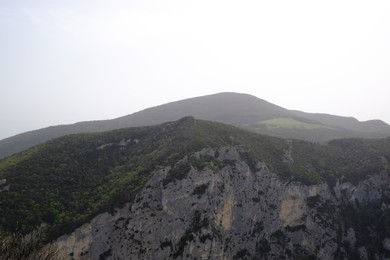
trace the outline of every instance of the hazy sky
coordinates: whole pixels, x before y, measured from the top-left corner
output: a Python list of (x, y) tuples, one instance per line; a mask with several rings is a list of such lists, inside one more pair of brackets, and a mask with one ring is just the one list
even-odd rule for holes
[(296, 109), (308, 112), (321, 112), (355, 117), (361, 120), (378, 118), (390, 123), (390, 5), (390, 1), (331, 1), (277, 1), (222, 1), (204, 0), (150, 1), (133, 0), (115, 1), (77, 0), (56, 1), (0, 0), (0, 139), (25, 131), (48, 126), (87, 120), (116, 118), (149, 107), (185, 98), (228, 91), (248, 93), (289, 109)]

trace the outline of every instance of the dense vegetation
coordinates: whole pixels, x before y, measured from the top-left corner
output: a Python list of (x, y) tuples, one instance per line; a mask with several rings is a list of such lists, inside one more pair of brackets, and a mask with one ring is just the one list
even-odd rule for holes
[[(166, 181), (173, 181), (192, 167), (201, 167), (216, 164), (203, 157), (203, 162), (192, 162), (188, 159), (189, 165), (178, 164), (179, 159), (207, 147), (220, 147), (232, 145), (241, 145), (247, 152), (241, 155), (253, 170), (257, 161), (265, 162), (270, 169), (284, 178), (309, 184), (323, 182), (333, 185), (338, 178), (355, 182), (370, 174), (388, 170), (390, 158), (390, 139), (372, 140), (349, 139), (333, 141), (326, 145), (320, 145), (302, 141), (292, 141), (259, 135), (241, 130), (232, 126), (189, 118), (185, 118), (179, 121), (156, 126), (125, 129), (102, 133), (71, 135), (50, 141), (0, 161), (0, 180), (6, 179), (10, 191), (0, 192), (0, 234), (8, 234), (14, 232), (27, 233), (37, 229), (43, 222), (49, 225), (46, 239), (52, 239), (62, 234), (69, 232), (104, 211), (111, 211), (127, 202), (131, 202), (153, 173), (166, 167), (173, 168)], [(201, 193), (202, 189), (195, 192)]]

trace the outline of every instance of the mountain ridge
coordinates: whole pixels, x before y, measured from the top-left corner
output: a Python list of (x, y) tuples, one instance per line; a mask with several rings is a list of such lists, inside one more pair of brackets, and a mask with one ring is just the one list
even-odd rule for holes
[[(185, 116), (193, 116), (200, 119), (215, 121), (238, 126), (254, 132), (286, 138), (301, 139), (317, 142), (325, 142), (332, 139), (352, 137), (379, 138), (390, 136), (390, 126), (382, 121), (371, 121), (361, 122), (353, 118), (321, 114), (308, 113), (286, 109), (251, 95), (227, 92), (186, 99), (148, 108), (129, 115), (108, 120), (85, 121), (69, 125), (59, 125), (31, 131), (0, 140), (0, 159), (48, 140), (69, 134), (88, 132), (100, 132), (129, 127), (152, 125), (177, 120)], [(331, 126), (336, 129), (321, 129), (313, 130), (294, 128), (296, 129), (272, 128), (261, 122), (273, 118), (292, 118), (304, 122), (318, 123), (327, 126)]]

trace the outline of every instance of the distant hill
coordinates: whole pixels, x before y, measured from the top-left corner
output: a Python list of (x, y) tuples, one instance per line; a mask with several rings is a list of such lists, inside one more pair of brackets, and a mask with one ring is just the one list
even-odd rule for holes
[(238, 126), (257, 133), (292, 139), (300, 139), (317, 142), (324, 142), (332, 139), (353, 137), (374, 138), (381, 138), (390, 136), (390, 126), (379, 120), (360, 122), (353, 118), (322, 114), (314, 114), (290, 110), (283, 108), (251, 95), (234, 93), (221, 93), (217, 94), (193, 98), (173, 102), (150, 108), (125, 116), (110, 120), (89, 121), (68, 125), (53, 126), (20, 134), (0, 141), (0, 159), (51, 139), (70, 134), (92, 132), (100, 132), (129, 127), (153, 125), (176, 120), (186, 116), (193, 116), (200, 119), (215, 121)]

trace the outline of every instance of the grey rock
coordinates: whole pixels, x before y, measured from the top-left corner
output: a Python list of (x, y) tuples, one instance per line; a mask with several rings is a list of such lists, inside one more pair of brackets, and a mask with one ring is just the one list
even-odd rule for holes
[[(189, 163), (191, 159), (200, 160), (207, 157), (211, 157), (220, 162), (220, 167), (205, 166), (202, 170), (193, 166), (184, 178), (164, 183), (171, 170), (170, 166), (155, 173), (133, 202), (116, 211), (113, 215), (106, 213), (100, 215), (68, 235), (61, 237), (56, 241), (64, 255), (70, 259), (229, 259), (250, 259), (254, 257), (261, 259), (294, 259), (308, 257), (319, 259), (347, 259), (348, 250), (355, 250), (361, 259), (369, 259), (366, 247), (355, 248), (357, 235), (352, 227), (347, 227), (342, 220), (342, 205), (348, 204), (357, 207), (356, 203), (368, 203), (380, 200), (384, 190), (389, 190), (389, 176), (384, 173), (374, 175), (356, 185), (338, 182), (332, 190), (326, 183), (308, 186), (301, 183), (284, 180), (269, 170), (265, 162), (256, 162), (255, 171), (248, 166), (243, 155), (246, 151), (241, 146), (229, 146), (216, 149), (208, 148), (184, 157), (179, 163)], [(383, 240), (384, 249), (390, 248), (388, 240)], [(345, 248), (346, 242), (351, 247)]]
[(6, 185), (7, 183), (6, 179), (1, 179), (0, 182), (0, 192), (7, 191), (9, 191), (10, 187), (10, 185)]

